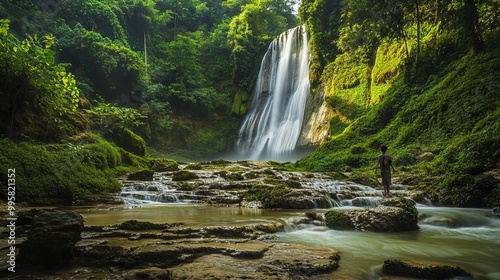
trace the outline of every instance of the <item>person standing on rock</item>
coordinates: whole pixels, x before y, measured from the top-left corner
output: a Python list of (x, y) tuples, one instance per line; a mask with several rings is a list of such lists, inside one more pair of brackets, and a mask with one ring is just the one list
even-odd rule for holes
[(378, 161), (377, 163), (373, 168), (376, 173), (376, 168), (380, 168), (381, 175), (382, 179), (382, 184), (384, 188), (383, 195), (386, 196), (390, 195), (391, 177), (391, 167), (393, 172), (395, 172), (395, 169), (392, 163), (392, 159), (390, 155), (386, 154), (387, 148), (387, 146), (383, 145), (381, 147), (382, 154), (378, 156)]

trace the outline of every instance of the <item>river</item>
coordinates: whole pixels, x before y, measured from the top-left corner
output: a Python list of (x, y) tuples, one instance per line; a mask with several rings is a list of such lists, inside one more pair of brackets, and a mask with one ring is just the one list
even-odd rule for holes
[[(293, 223), (305, 212), (301, 210), (273, 210), (207, 206), (192, 204), (173, 203), (175, 204), (152, 204), (137, 206), (127, 205), (109, 209), (81, 208), (77, 210), (84, 216), (86, 225), (110, 225), (133, 219), (158, 223), (169, 223), (180, 222), (192, 227), (215, 226), (231, 226), (272, 221), (279, 221), (285, 224), (285, 232), (276, 233), (277, 242), (295, 243), (308, 245), (329, 247), (338, 250), (341, 256), (340, 267), (335, 274), (338, 278), (355, 279), (378, 279), (377, 271), (386, 259), (398, 259), (406, 261), (417, 261), (423, 263), (435, 263), (457, 265), (475, 274), (483, 275), (487, 279), (500, 279), (500, 219), (487, 217), (486, 214), (491, 210), (419, 206), (418, 210), (421, 217), (418, 231), (393, 233), (381, 233), (331, 230), (319, 225), (297, 225)], [(336, 207), (336, 209), (354, 209), (358, 207)], [(316, 209), (315, 212), (326, 212), (328, 209)]]

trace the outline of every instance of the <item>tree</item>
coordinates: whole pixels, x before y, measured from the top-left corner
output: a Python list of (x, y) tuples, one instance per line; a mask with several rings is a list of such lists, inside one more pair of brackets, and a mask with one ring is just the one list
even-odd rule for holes
[(327, 63), (333, 61), (338, 53), (337, 47), (335, 43), (339, 37), (340, 20), (341, 10), (341, 0), (303, 0), (298, 12), (300, 20), (305, 24), (310, 36), (309, 42), (312, 57), (311, 58), (310, 76), (312, 84), (316, 84), (319, 80), (322, 72)]
[(9, 28), (9, 20), (0, 20), (0, 77), (0, 116), (3, 121), (0, 126), (0, 130), (6, 133), (10, 138), (26, 137), (44, 140), (57, 141), (65, 136), (76, 133), (76, 129), (85, 129), (86, 121), (81, 121), (78, 128), (76, 124), (71, 122), (63, 126), (63, 120), (74, 113), (78, 106), (80, 92), (76, 86), (74, 75), (66, 71), (67, 64), (56, 64), (55, 59), (55, 52), (53, 48), (55, 43), (55, 36), (47, 35), (42, 37), (34, 36), (20, 41), (8, 32)]
[(475, 51), (478, 52), (482, 51), (485, 47), (484, 43), (481, 37), (481, 33), (479, 25), (479, 15), (477, 7), (474, 0), (464, 0), (463, 15), (464, 20), (463, 22), (465, 31), (468, 36), (470, 43)]
[(97, 32), (103, 36), (119, 42), (124, 45), (128, 45), (126, 33), (123, 28), (122, 23), (117, 15), (121, 15), (121, 11), (115, 1), (82, 0), (62, 0), (59, 6), (58, 15), (65, 20), (67, 24), (73, 27), (77, 24), (82, 25), (85, 29)]
[(276, 1), (270, 0), (254, 1), (242, 6), (240, 14), (232, 18), (230, 23), (227, 37), (229, 46), (231, 49), (231, 59), (232, 79), (233, 83), (248, 91), (252, 86), (259, 67), (259, 60), (254, 58), (263, 56), (268, 45), (274, 38), (284, 31), (292, 27), (286, 18), (272, 10), (277, 6)]
[(200, 41), (201, 33), (199, 32), (184, 35), (178, 34), (175, 40), (164, 45), (165, 59), (165, 66), (168, 78), (169, 79), (163, 82), (168, 85), (172, 83), (181, 84), (187, 89), (197, 88), (205, 82), (205, 79), (201, 71), (200, 55), (200, 50), (201, 46)]
[(61, 26), (56, 34), (61, 38), (61, 42), (59, 46), (61, 50), (59, 56), (62, 61), (71, 63), (73, 71), (84, 81), (88, 81), (92, 89), (93, 98), (97, 95), (101, 95), (108, 101), (116, 101), (122, 103), (126, 103), (133, 88), (140, 84), (145, 70), (144, 63), (137, 53), (133, 52), (129, 47), (120, 44), (96, 32), (87, 30), (78, 24), (72, 29), (67, 26)]

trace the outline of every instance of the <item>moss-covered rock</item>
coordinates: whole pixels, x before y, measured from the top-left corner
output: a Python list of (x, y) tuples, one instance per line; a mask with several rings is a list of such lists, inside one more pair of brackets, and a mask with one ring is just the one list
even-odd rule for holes
[(290, 192), (290, 189), (282, 186), (257, 185), (256, 185), (254, 185), (247, 193), (244, 198), (249, 201), (261, 201), (265, 208), (290, 208), (288, 202), (286, 198)]
[(202, 170), (202, 166), (201, 163), (191, 163), (189, 164), (183, 169), (188, 170)]
[[(116, 146), (101, 139), (93, 137), (92, 143), (43, 144), (27, 142), (15, 143), (7, 139), (0, 139), (0, 167), (4, 170), (15, 169), (16, 177), (16, 185), (25, 187), (16, 188), (16, 202), (32, 205), (75, 205), (89, 204), (98, 202), (108, 194), (119, 192), (121, 187), (117, 179), (118, 170), (115, 168), (122, 168), (121, 154)], [(0, 186), (6, 190), (7, 172), (0, 172)], [(6, 192), (1, 192), (0, 197), (5, 199)]]
[(226, 175), (226, 177), (227, 180), (237, 181), (241, 181), (245, 179), (242, 173), (238, 172), (232, 172)]
[(200, 178), (194, 173), (186, 170), (181, 170), (174, 173), (172, 179), (174, 181), (184, 181), (189, 180), (196, 179)]
[(119, 146), (126, 150), (139, 156), (144, 156), (146, 153), (146, 144), (143, 138), (131, 131), (130, 129), (121, 127), (114, 128), (113, 134), (110, 138)]
[(239, 116), (243, 116), (246, 112), (247, 111), (248, 93), (243, 91), (239, 91), (234, 95), (232, 107), (232, 113), (235, 115)]
[(153, 181), (154, 170), (141, 170), (129, 174), (127, 177), (128, 180), (151, 181)]
[(177, 171), (179, 169), (178, 164), (175, 160), (169, 159), (165, 159), (157, 158), (150, 161), (150, 165), (153, 170), (157, 172), (173, 171)]
[(344, 211), (335, 210), (331, 210), (325, 213), (325, 223), (327, 227), (334, 229), (354, 229), (354, 225), (351, 221), (351, 220), (350, 216), (345, 213)]
[(387, 232), (410, 231), (419, 229), (418, 222), (418, 212), (413, 201), (405, 198), (385, 198), (379, 205), (373, 208), (360, 210), (336, 211), (330, 211), (325, 214), (325, 218), (327, 222), (327, 226), (334, 228), (353, 228), (357, 230), (381, 232)]

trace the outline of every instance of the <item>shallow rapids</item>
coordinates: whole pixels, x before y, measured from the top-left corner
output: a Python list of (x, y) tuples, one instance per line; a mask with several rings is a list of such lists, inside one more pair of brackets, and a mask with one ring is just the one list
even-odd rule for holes
[[(382, 233), (330, 230), (321, 225), (299, 224), (304, 212), (296, 210), (273, 210), (207, 206), (187, 204), (164, 204), (162, 205), (147, 205), (139, 207), (123, 206), (110, 209), (77, 209), (86, 219), (86, 225), (107, 225), (116, 224), (132, 219), (157, 223), (176, 223), (181, 222), (190, 227), (216, 226), (230, 226), (254, 224), (270, 221), (281, 221), (285, 226), (286, 232), (277, 233), (277, 242), (292, 243), (327, 247), (339, 250), (341, 256), (340, 267), (335, 274), (339, 279), (379, 279), (377, 273), (385, 259), (398, 259), (406, 261), (417, 261), (423, 263), (433, 263), (457, 265), (475, 274), (482, 275), (488, 279), (500, 279), (500, 219), (490, 218), (485, 215), (488, 211), (483, 209), (472, 209), (429, 207), (418, 207), (420, 218), (420, 231), (393, 233)], [(326, 212), (326, 209), (319, 209), (315, 212)], [(357, 207), (347, 207), (352, 209)]]

